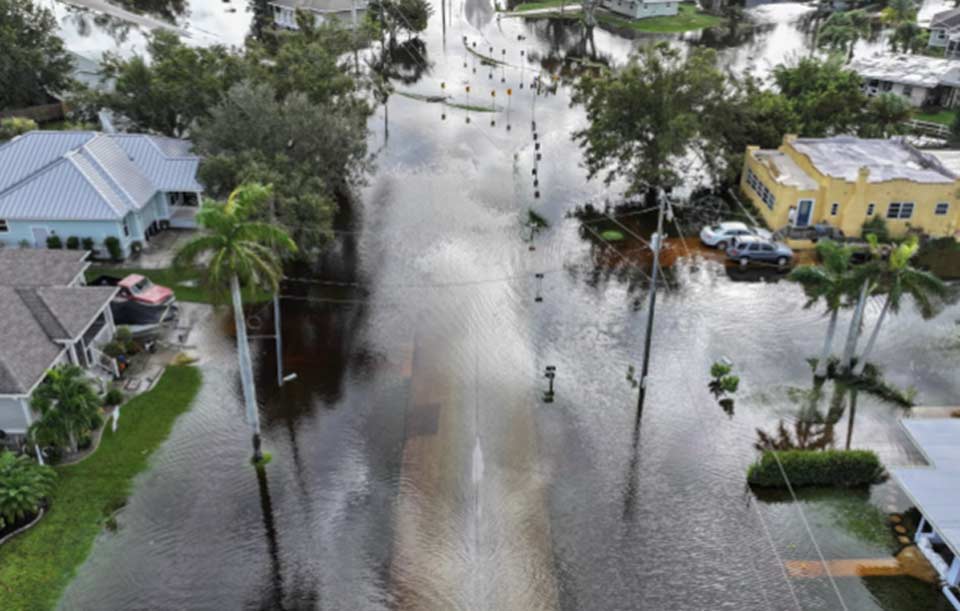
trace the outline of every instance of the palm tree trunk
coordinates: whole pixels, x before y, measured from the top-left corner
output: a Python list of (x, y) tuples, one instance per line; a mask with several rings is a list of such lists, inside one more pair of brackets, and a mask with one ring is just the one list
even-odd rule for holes
[(870, 336), (868, 343), (858, 361), (853, 373), (858, 376), (862, 375), (868, 358), (874, 346), (880, 330), (890, 306), (890, 297), (888, 296), (881, 311), (880, 315)]
[(236, 275), (232, 275), (230, 282), (231, 293), (235, 319), (238, 354), (242, 387), (248, 424), (253, 428), (252, 442), (254, 451), (253, 460), (258, 461), (262, 460), (259, 416), (257, 408), (256, 392), (254, 383), (252, 366), (245, 324), (239, 280)]
[(68, 436), (69, 448), (71, 453), (76, 453), (78, 450), (78, 444), (76, 440), (76, 435), (72, 429), (68, 431)]
[(852, 365), (852, 361), (856, 351), (856, 347), (860, 331), (861, 322), (869, 286), (869, 280), (865, 280), (860, 292), (848, 333), (841, 365), (843, 370), (849, 371)]
[(850, 407), (845, 449), (850, 451), (855, 417), (857, 395), (857, 391), (851, 388), (850, 393)]
[(815, 369), (814, 375), (821, 378), (825, 377), (827, 373), (827, 366), (837, 325), (838, 315), (838, 309), (833, 309), (831, 313), (830, 320), (828, 326), (827, 333), (822, 350)]

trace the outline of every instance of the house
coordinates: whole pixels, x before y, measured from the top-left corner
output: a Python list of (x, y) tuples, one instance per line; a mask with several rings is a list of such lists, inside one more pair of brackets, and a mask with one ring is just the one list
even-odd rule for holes
[(640, 19), (659, 16), (673, 16), (678, 14), (680, 4), (679, 0), (603, 0), (601, 6), (609, 11), (626, 16), (632, 19)]
[(156, 233), (168, 227), (185, 228), (194, 227), (202, 189), (196, 178), (199, 158), (190, 153), (190, 143), (181, 140), (142, 134), (109, 134), (90, 131), (32, 131), (15, 138), (0, 147), (0, 245), (46, 247), (48, 237), (56, 235), (64, 243), (71, 237), (92, 239), (99, 255), (104, 253), (104, 240), (110, 236), (118, 239), (124, 256), (146, 245)]
[(929, 26), (930, 34), (927, 45), (932, 48), (943, 48), (945, 57), (957, 57), (960, 53), (960, 9), (952, 9), (936, 13), (932, 18)]
[(960, 217), (960, 179), (934, 156), (918, 150), (900, 139), (864, 139), (846, 136), (817, 139), (806, 139), (786, 134), (781, 146), (774, 150), (763, 150), (755, 146), (747, 147), (740, 189), (755, 205), (771, 228), (778, 230), (788, 226), (792, 208), (795, 212), (794, 225), (800, 227), (824, 223), (840, 229), (848, 236), (860, 236), (863, 223), (876, 216), (885, 219), (891, 235), (897, 237), (905, 235), (909, 229), (916, 229), (933, 236), (953, 236), (957, 230)]
[(272, 0), (268, 3), (273, 12), (274, 22), (278, 27), (295, 30), (299, 29), (296, 19), (297, 11), (314, 14), (315, 24), (320, 25), (336, 20), (353, 28), (357, 26), (367, 8), (367, 0)]
[(83, 251), (0, 248), (0, 375), (0, 429), (4, 434), (0, 442), (11, 437), (24, 435), (35, 417), (29, 406), (30, 395), (43, 379), (48, 370), (62, 363), (71, 363), (90, 370), (100, 367), (111, 373), (115, 373), (113, 361), (100, 353), (100, 347), (112, 339), (115, 329), (110, 304), (117, 291), (116, 287), (84, 287), (84, 272), (89, 265), (86, 260), (89, 253)]
[(913, 107), (932, 106), (951, 107), (960, 105), (960, 61), (909, 54), (885, 54), (868, 57), (858, 58), (849, 64), (849, 69), (855, 72), (863, 78), (863, 90), (870, 97), (883, 93), (891, 93), (903, 96)]
[(951, 418), (903, 419), (901, 424), (930, 465), (921, 467), (902, 467), (890, 469), (901, 488), (914, 504), (922, 516), (914, 537), (918, 548), (941, 577), (941, 589), (954, 608), (960, 611), (960, 419)]

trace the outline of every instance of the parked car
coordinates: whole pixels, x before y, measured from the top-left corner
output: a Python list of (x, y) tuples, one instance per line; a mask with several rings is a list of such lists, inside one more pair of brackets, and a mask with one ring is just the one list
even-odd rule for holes
[(741, 222), (722, 222), (711, 226), (705, 226), (700, 233), (700, 239), (705, 244), (722, 250), (726, 250), (728, 246), (732, 245), (736, 238), (747, 236), (756, 236), (768, 239), (772, 237), (771, 233), (765, 229), (753, 226), (749, 226)]
[(736, 243), (726, 250), (727, 258), (738, 261), (742, 266), (752, 262), (759, 262), (774, 263), (781, 268), (793, 260), (794, 253), (790, 248), (782, 244), (757, 236), (743, 236), (736, 239)]

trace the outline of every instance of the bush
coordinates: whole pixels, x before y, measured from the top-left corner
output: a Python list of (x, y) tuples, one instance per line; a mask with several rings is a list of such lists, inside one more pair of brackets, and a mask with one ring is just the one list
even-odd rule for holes
[(126, 352), (125, 347), (123, 344), (115, 340), (108, 343), (103, 346), (103, 353), (110, 357), (115, 359)]
[(62, 249), (63, 245), (62, 241), (60, 237), (56, 235), (49, 235), (46, 240), (46, 245), (48, 249)]
[(123, 252), (119, 239), (113, 236), (109, 236), (104, 241), (104, 245), (112, 260), (117, 261), (123, 261)]
[(822, 451), (800, 450), (789, 450), (785, 451), (765, 451), (759, 461), (749, 467), (747, 477), (749, 484), (764, 487), (786, 487), (777, 457), (792, 486), (852, 486), (865, 485), (882, 481), (884, 477), (884, 470), (876, 454), (867, 450), (830, 450)]
[(18, 246), (22, 249), (30, 248), (34, 245), (27, 239), (23, 239), (19, 241)]
[(66, 241), (66, 248), (70, 250), (78, 250), (80, 247), (80, 239), (76, 236), (69, 236)]
[(877, 215), (864, 222), (862, 226), (862, 236), (865, 237), (870, 234), (874, 234), (880, 243), (885, 243), (890, 241), (889, 229), (885, 220), (882, 216)]
[(45, 498), (51, 494), (55, 486), (56, 473), (49, 466), (42, 466), (25, 456), (17, 456), (8, 451), (3, 451), (0, 455), (0, 514), (0, 531), (23, 522), (38, 512)]
[(124, 398), (122, 391), (115, 387), (111, 387), (104, 396), (104, 403), (109, 406), (115, 406), (120, 404), (123, 402)]
[(19, 117), (0, 118), (0, 140), (6, 140), (38, 128), (37, 123), (31, 119)]
[(83, 250), (89, 251), (93, 251), (95, 247), (95, 242), (93, 238), (87, 237), (81, 240)]

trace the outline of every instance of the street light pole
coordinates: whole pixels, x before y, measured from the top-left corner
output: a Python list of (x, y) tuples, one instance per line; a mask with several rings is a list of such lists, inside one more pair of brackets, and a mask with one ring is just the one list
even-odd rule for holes
[(651, 283), (642, 369), (640, 378), (635, 429), (639, 431), (644, 403), (648, 374), (655, 309), (657, 284), (659, 265), (659, 253), (661, 248), (663, 229), (664, 207), (664, 200), (658, 187), (656, 194), (658, 201), (658, 219), (656, 237), (650, 241), (654, 252), (653, 266), (651, 277)]

